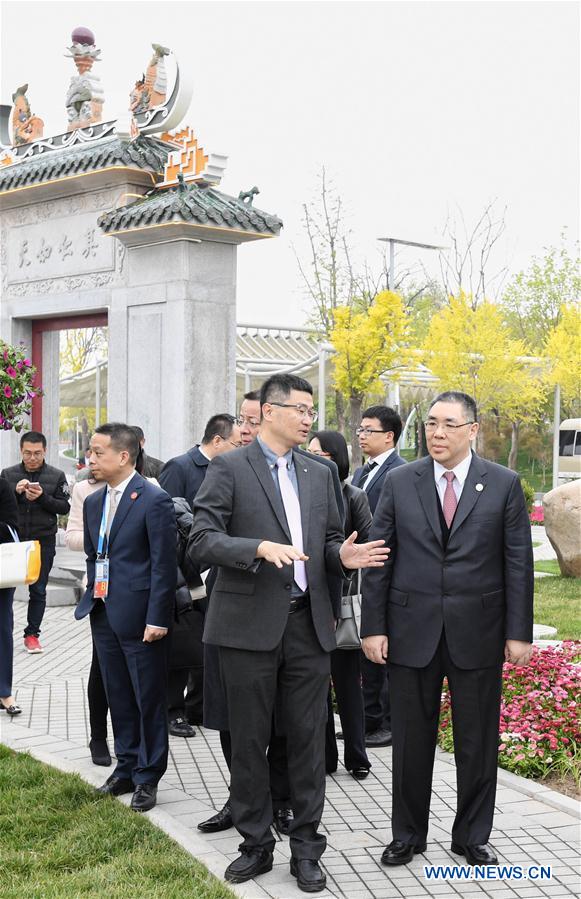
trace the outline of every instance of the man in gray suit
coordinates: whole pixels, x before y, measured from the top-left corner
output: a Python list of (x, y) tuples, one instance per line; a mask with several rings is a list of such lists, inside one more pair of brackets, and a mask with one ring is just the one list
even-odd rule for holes
[(302, 891), (321, 891), (327, 882), (318, 862), (326, 846), (325, 837), (317, 833), (324, 802), (325, 778), (324, 746), (330, 651), (335, 648), (335, 625), (327, 581), (328, 574), (344, 575), (346, 569), (383, 565), (387, 555), (381, 540), (357, 546), (355, 533), (344, 541), (329, 469), (294, 451), (305, 440), (316, 417), (310, 383), (292, 375), (273, 375), (261, 388), (261, 425), (257, 440), (236, 452), (214, 459), (196, 499), (192, 532), (193, 556), (218, 568), (203, 639), (218, 646), (228, 702), (232, 746), (231, 807), (233, 822), (243, 837), (240, 857), (227, 867), (225, 879), (239, 884), (273, 868), (272, 808), (266, 754), (275, 708), (287, 736), (289, 778), (294, 818), (290, 826), (291, 871)]
[(495, 798), (503, 660), (525, 666), (530, 659), (533, 615), (533, 560), (530, 525), (520, 482), (515, 472), (477, 457), (470, 445), (478, 430), (475, 400), (461, 392), (441, 393), (431, 404), (425, 425), (429, 457), (397, 468), (386, 477), (370, 536), (374, 539), (383, 537), (391, 551), (387, 566), (363, 575), (362, 646), (370, 661), (389, 665), (393, 735), (393, 777), (392, 840), (381, 859), (385, 865), (405, 864), (426, 848), (432, 776), (443, 677), (447, 677), (451, 692), (458, 791), (456, 816), (452, 830), (452, 851), (465, 856), (470, 864), (497, 864), (497, 859), (488, 841), (492, 826)]

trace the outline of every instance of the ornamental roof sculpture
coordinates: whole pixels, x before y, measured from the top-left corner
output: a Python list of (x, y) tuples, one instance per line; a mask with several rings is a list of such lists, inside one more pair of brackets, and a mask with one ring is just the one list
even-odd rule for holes
[(95, 37), (89, 28), (79, 27), (72, 32), (72, 45), (68, 48), (70, 56), (74, 61), (78, 74), (71, 79), (65, 102), (67, 112), (68, 124), (67, 131), (71, 132), (101, 121), (104, 95), (98, 76), (92, 72), (93, 65), (97, 61), (101, 51), (95, 46)]
[(50, 197), (58, 194), (60, 180), (91, 177), (96, 185), (105, 178), (126, 182), (129, 172), (131, 184), (138, 184), (144, 195), (130, 194), (134, 201), (100, 216), (99, 225), (105, 233), (115, 235), (128, 245), (137, 244), (130, 232), (173, 225), (172, 234), (189, 237), (194, 231), (200, 238), (238, 242), (276, 236), (282, 226), (281, 219), (253, 207), (257, 186), (234, 197), (217, 191), (226, 167), (227, 156), (204, 151), (190, 126), (176, 131), (189, 107), (192, 89), (184, 80), (175, 56), (175, 76), (171, 93), (168, 86), (167, 60), (173, 55), (170, 49), (156, 43), (151, 44), (153, 52), (146, 69), (129, 93), (129, 109), (116, 119), (102, 121), (104, 96), (99, 79), (92, 70), (100, 55), (92, 30), (80, 26), (72, 32), (69, 53), (79, 73), (72, 77), (66, 97), (67, 131), (45, 138), (42, 120), (32, 114), (27, 97), (28, 85), (22, 85), (12, 96), (14, 106), (0, 106), (0, 202), (8, 206), (20, 203), (17, 192), (33, 190)]
[(27, 97), (28, 87), (28, 83), (17, 88), (14, 94), (12, 94), (13, 107), (11, 119), (12, 133), (12, 140), (15, 145), (22, 145), (43, 137), (44, 122), (38, 117), (33, 114)]

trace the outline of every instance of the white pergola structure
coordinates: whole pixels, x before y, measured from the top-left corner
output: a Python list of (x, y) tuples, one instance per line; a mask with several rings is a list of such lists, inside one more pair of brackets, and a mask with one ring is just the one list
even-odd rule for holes
[[(273, 373), (292, 373), (316, 380), (318, 391), (318, 426), (322, 431), (325, 427), (326, 415), (326, 393), (327, 361), (335, 352), (334, 348), (312, 329), (301, 327), (275, 327), (262, 324), (250, 324), (240, 323), (237, 327), (237, 349), (236, 368), (237, 376), (243, 379), (243, 392), (251, 391), (253, 378), (263, 380)], [(385, 386), (386, 402), (395, 408), (400, 408), (400, 386), (428, 387), (437, 381), (427, 367), (419, 362), (416, 366), (382, 374), (381, 379)], [(415, 413), (411, 413), (406, 422), (402, 442), (403, 446)]]

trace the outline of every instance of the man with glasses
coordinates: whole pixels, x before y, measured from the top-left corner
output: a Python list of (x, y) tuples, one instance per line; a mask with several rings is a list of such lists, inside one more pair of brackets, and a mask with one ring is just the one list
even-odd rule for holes
[[(352, 482), (354, 486), (364, 489), (373, 515), (380, 497), (385, 478), (390, 471), (406, 463), (395, 449), (403, 427), (402, 419), (395, 410), (385, 405), (375, 405), (362, 412), (361, 424), (356, 431), (362, 452), (367, 462), (354, 472)], [(392, 742), (389, 684), (386, 666), (375, 665), (362, 654), (361, 670), (365, 713), (365, 746), (372, 748), (389, 746)]]
[(533, 560), (530, 523), (518, 474), (502, 466), (483, 460), (470, 449), (479, 429), (475, 401), (464, 393), (451, 391), (440, 394), (431, 404), (425, 424), (429, 456), (395, 470), (387, 479), (374, 518), (371, 539), (384, 538), (391, 551), (387, 566), (363, 575), (362, 646), (370, 661), (389, 666), (393, 731), (392, 839), (381, 859), (385, 865), (407, 864), (426, 849), (432, 778), (443, 678), (447, 676), (452, 702), (454, 743), (457, 772), (457, 812), (452, 828), (452, 852), (464, 856), (469, 864), (496, 865), (498, 860), (488, 841), (492, 826), (495, 801), (503, 661), (526, 666), (531, 654), (533, 611)]
[[(204, 479), (210, 461), (217, 456), (242, 446), (240, 428), (234, 416), (227, 413), (213, 415), (207, 422), (201, 444), (196, 445), (182, 455), (169, 459), (159, 475), (159, 484), (172, 498), (185, 497), (193, 512), (194, 499)], [(170, 658), (170, 671), (168, 705), (169, 731), (171, 735), (187, 738), (195, 736), (194, 724), (201, 724), (203, 715), (203, 680), (204, 676), (202, 636), (206, 609), (206, 599), (200, 599), (193, 603), (195, 615), (188, 618), (192, 631), (190, 637), (192, 644), (196, 645), (198, 664), (190, 669), (172, 667)], [(187, 692), (184, 698), (187, 681)]]
[(214, 460), (196, 499), (191, 543), (195, 559), (218, 566), (203, 639), (218, 646), (227, 697), (232, 748), (231, 807), (233, 822), (243, 837), (240, 856), (227, 867), (225, 878), (239, 884), (273, 868), (272, 809), (266, 751), (270, 739), (273, 713), (281, 716), (281, 730), (287, 734), (288, 770), (294, 816), (289, 829), (291, 855), (290, 870), (303, 892), (324, 890), (326, 879), (318, 863), (326, 845), (325, 837), (317, 832), (324, 804), (325, 782), (324, 746), (330, 651), (335, 648), (335, 626), (327, 579), (329, 572), (340, 576), (350, 569), (383, 564), (386, 556), (382, 540), (357, 546), (353, 535), (345, 541), (329, 472), (317, 460), (295, 453), (295, 448), (306, 441), (315, 417), (311, 385), (302, 378), (288, 374), (271, 376), (261, 388), (261, 425), (257, 439), (240, 451)]
[[(218, 647), (208, 643), (204, 646), (204, 726), (219, 731), (222, 751), (229, 771), (231, 767), (231, 742), (228, 721), (227, 703), (220, 671), (219, 652)], [(270, 787), (273, 811), (273, 824), (279, 833), (288, 835), (293, 815), (289, 792), (286, 736), (277, 733), (274, 721), (267, 753), (270, 772)], [(244, 393), (237, 420), (243, 445), (248, 446), (257, 438), (260, 427), (261, 419), (260, 389)], [(219, 811), (196, 826), (204, 833), (214, 833), (229, 829), (233, 824), (229, 798)], [(337, 466), (329, 459), (317, 459), (332, 472), (334, 492), (343, 519), (343, 500)], [(339, 614), (343, 579), (330, 576), (328, 580), (329, 590), (335, 616)], [(297, 447), (294, 451), (300, 455), (303, 451)], [(311, 454), (304, 454), (312, 458)]]
[(39, 637), (46, 604), (46, 590), (56, 551), (56, 537), (59, 515), (67, 515), (70, 508), (68, 484), (64, 472), (46, 463), (46, 438), (41, 432), (32, 431), (22, 435), (20, 439), (21, 463), (3, 470), (0, 475), (10, 482), (15, 492), (18, 508), (18, 527), (20, 540), (38, 540), (41, 548), (41, 570), (38, 580), (29, 586), (29, 597), (27, 623), (24, 633), (24, 649), (31, 654), (41, 653), (43, 649)]

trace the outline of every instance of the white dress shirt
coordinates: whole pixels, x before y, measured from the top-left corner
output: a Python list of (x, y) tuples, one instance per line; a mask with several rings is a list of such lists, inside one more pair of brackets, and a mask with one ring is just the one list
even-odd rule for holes
[(396, 449), (392, 448), (373, 458), (369, 458), (367, 462), (375, 462), (376, 466), (371, 470), (363, 483), (358, 486), (366, 491), (371, 482), (383, 464)]
[(467, 477), (472, 459), (472, 451), (468, 456), (452, 469), (447, 469), (435, 460), (433, 460), (434, 470), (434, 477), (441, 505), (443, 509), (443, 502), (447, 481), (444, 476), (446, 472), (453, 470), (455, 477), (452, 483), (458, 502), (460, 499), (465, 481)]
[(108, 486), (107, 488), (109, 497), (109, 503), (111, 500), (111, 495), (113, 491), (117, 492), (117, 508), (120, 502), (124, 491), (130, 482), (133, 478), (135, 474), (135, 470), (132, 470), (130, 475), (123, 481), (115, 487)]

